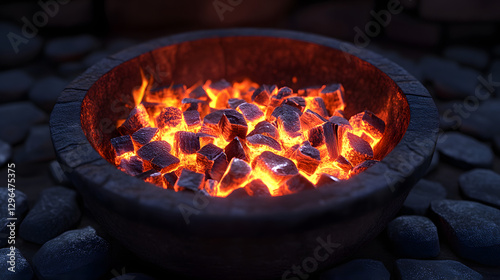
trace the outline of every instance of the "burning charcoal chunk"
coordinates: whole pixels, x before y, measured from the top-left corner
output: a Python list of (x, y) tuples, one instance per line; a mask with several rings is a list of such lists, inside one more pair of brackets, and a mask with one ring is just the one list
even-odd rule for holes
[(212, 196), (218, 195), (217, 194), (217, 186), (219, 182), (216, 180), (211, 179), (207, 179), (205, 182), (203, 189), (205, 192)]
[(144, 160), (148, 161), (152, 161), (155, 157), (159, 157), (170, 153), (171, 149), (171, 147), (169, 143), (165, 141), (154, 141), (147, 144), (142, 147), (137, 151), (137, 155)]
[(269, 189), (264, 182), (260, 179), (255, 179), (250, 182), (244, 187), (249, 195), (251, 196), (260, 197), (269, 197), (272, 195), (269, 191)]
[(320, 280), (339, 280), (346, 279), (379, 280), (390, 280), (391, 276), (389, 272), (381, 261), (379, 261), (368, 259), (355, 259), (344, 264), (333, 268), (321, 274)]
[(379, 118), (373, 113), (367, 110), (363, 112), (355, 115), (350, 118), (349, 122), (354, 129), (363, 131), (370, 136), (373, 140), (371, 141), (372, 143), (376, 140), (381, 139), (385, 130), (385, 125), (384, 121)]
[[(12, 252), (10, 248), (4, 248), (0, 250), (0, 279), (5, 280), (29, 280), (33, 279), (34, 275), (32, 268), (28, 262), (17, 248)], [(15, 270), (9, 270), (10, 267), (9, 262), (11, 261), (11, 257), (15, 257)]]
[(77, 200), (77, 192), (63, 187), (53, 187), (44, 190), (33, 208), (29, 212), (21, 224), (19, 230), (19, 235), (25, 240), (38, 244), (42, 244), (68, 230), (75, 226), (78, 222), (81, 216), (81, 212)]
[(222, 115), (218, 125), (219, 125), (220, 132), (222, 136), (226, 141), (230, 141), (236, 137), (239, 137), (243, 139), (246, 138), (248, 127), (244, 118), (243, 115), (236, 111), (231, 109), (227, 109)]
[(343, 110), (340, 110), (339, 109), (335, 110), (332, 114), (332, 116), (341, 117), (341, 118), (345, 118), (345, 114)]
[(227, 157), (227, 160), (231, 161), (234, 157), (247, 161), (248, 163), (250, 159), (248, 156), (249, 153), (248, 148), (244, 142), (243, 144), (241, 140), (239, 137), (235, 137), (224, 149), (224, 151)]
[(163, 108), (160, 114), (157, 118), (157, 124), (158, 128), (162, 129), (166, 128), (168, 129), (176, 127), (181, 124), (182, 120), (182, 111), (179, 109), (175, 107), (165, 107), (167, 108)]
[(183, 131), (179, 131), (175, 133), (175, 139), (174, 146), (175, 154), (178, 155), (181, 153), (188, 154), (193, 154), (197, 152), (200, 148), (200, 143), (199, 138), (196, 133)]
[(201, 190), (205, 182), (205, 175), (200, 173), (197, 173), (187, 169), (183, 169), (174, 187), (176, 191), (182, 190), (186, 189), (194, 191), (198, 191)]
[(230, 162), (228, 168), (222, 177), (218, 186), (219, 191), (226, 194), (237, 188), (241, 187), (241, 184), (245, 182), (250, 176), (252, 169), (246, 162), (242, 160), (237, 158), (233, 158)]
[(102, 275), (109, 271), (110, 249), (110, 244), (104, 239), (98, 236), (91, 226), (81, 229), (68, 231), (49, 241), (42, 246), (33, 257), (33, 265), (37, 275), (42, 279), (100, 279)]
[(326, 186), (330, 186), (335, 183), (339, 182), (340, 180), (334, 176), (322, 172), (316, 184), (316, 188), (318, 188)]
[(130, 112), (129, 116), (126, 120), (117, 130), (123, 135), (128, 135), (132, 134), (141, 128), (150, 126), (150, 119), (145, 107), (141, 104), (139, 104)]
[(248, 197), (250, 196), (245, 188), (236, 188), (238, 189), (234, 189), (227, 197), (228, 198), (239, 198)]
[(300, 124), (302, 129), (305, 130), (309, 130), (314, 127), (322, 124), (328, 121), (320, 115), (308, 109), (300, 116)]
[(209, 134), (201, 132), (200, 131), (197, 135), (199, 139), (200, 143), (200, 147), (204, 147), (205, 145), (210, 144), (214, 142), (215, 138), (217, 138), (216, 136)]
[(210, 112), (210, 107), (208, 101), (205, 101), (196, 99), (188, 98), (184, 98), (181, 103), (182, 103), (182, 111), (184, 111), (195, 110), (199, 112), (201, 117), (203, 117), (209, 114)]
[(373, 160), (366, 160), (353, 167), (349, 173), (349, 176), (353, 176), (358, 174), (364, 171), (379, 161)]
[(329, 118), (329, 121), (333, 123), (339, 125), (337, 126), (347, 125), (345, 126), (350, 126), (350, 122), (346, 119), (342, 117), (338, 116), (333, 116)]
[(205, 172), (210, 179), (220, 180), (220, 179), (226, 170), (227, 166), (227, 158), (225, 154), (222, 149), (213, 144), (208, 144), (198, 151), (196, 157), (197, 168), (199, 172)]
[(484, 280), (483, 276), (479, 273), (463, 264), (460, 262), (452, 260), (426, 260), (404, 259), (398, 259), (396, 262), (396, 274), (398, 275), (398, 279), (427, 279), (431, 280), (438, 279), (451, 279)]
[(323, 130), (324, 142), (325, 142), (328, 153), (329, 156), (331, 160), (335, 160), (338, 157), (339, 153), (339, 142), (337, 136), (336, 126), (332, 123), (328, 122), (323, 125)]
[(295, 157), (297, 161), (297, 165), (298, 169), (304, 171), (307, 175), (313, 175), (320, 163), (321, 159), (319, 150), (311, 146), (309, 142), (307, 142), (301, 146), (296, 150)]
[(144, 181), (158, 186), (162, 186), (163, 188), (163, 177), (161, 173), (162, 172), (156, 172), (149, 175), (149, 176), (143, 179)]
[(323, 126), (312, 127), (308, 132), (308, 140), (311, 144), (311, 146), (316, 147), (318, 147), (324, 144), (325, 144)]
[(349, 132), (348, 131), (344, 138), (343, 136), (342, 151), (342, 155), (354, 166), (359, 164), (366, 160), (373, 158), (373, 151), (371, 147), (368, 142), (357, 136)]
[(340, 84), (332, 84), (325, 86), (319, 93), (319, 97), (322, 97), (325, 103), (327, 109), (330, 113), (330, 115), (333, 115), (333, 112), (338, 109), (343, 110), (345, 105), (344, 98), (344, 89), (342, 85)]
[(152, 141), (157, 140), (158, 136), (159, 129), (154, 127), (146, 127), (138, 130), (132, 134), (132, 139), (136, 145), (139, 148), (148, 143)]
[(119, 164), (119, 169), (132, 176), (135, 176), (143, 172), (144, 170), (143, 162), (140, 158), (136, 156), (133, 156), (128, 159), (122, 158)]
[(280, 116), (286, 114), (291, 114), (294, 112), (300, 116), (302, 113), (298, 108), (285, 104), (283, 104), (273, 110), (271, 117), (272, 120), (276, 119)]
[(204, 117), (204, 122), (203, 120), (204, 125), (206, 125), (210, 127), (218, 127), (218, 124), (223, 115), (225, 110), (219, 110), (212, 112)]
[(200, 86), (197, 87), (189, 93), (189, 99), (197, 99), (203, 101), (210, 101), (210, 99), (208, 95), (204, 89)]
[(304, 98), (299, 96), (292, 96), (294, 97), (289, 97), (284, 100), (282, 104), (285, 104), (296, 108), (303, 112), (306, 105), (306, 102)]
[(293, 161), (289, 159), (275, 154), (269, 151), (265, 151), (254, 159), (252, 163), (252, 167), (255, 171), (263, 173), (268, 175), (275, 183), (279, 185), (288, 179), (297, 174), (298, 174), (298, 170)]
[(320, 91), (322, 88), (322, 86), (312, 86), (304, 88), (298, 90), (298, 95), (301, 96), (313, 97), (318, 96)]
[(418, 259), (427, 259), (437, 257), (440, 251), (439, 241), (437, 228), (429, 218), (420, 216), (400, 216), (389, 223), (387, 229), (389, 238), (398, 255), (399, 256)]
[(134, 146), (131, 138), (130, 135), (125, 135), (123, 136), (115, 137), (110, 140), (116, 156), (120, 156), (128, 152), (133, 152), (134, 150)]
[(259, 105), (266, 106), (270, 103), (270, 99), (271, 93), (267, 87), (261, 86), (253, 92), (251, 100), (255, 103)]
[(275, 126), (270, 123), (266, 121), (261, 121), (263, 122), (259, 122), (255, 127), (254, 130), (250, 132), (247, 136), (247, 137), (252, 136), (257, 134), (261, 134), (265, 136), (268, 136), (274, 139), (278, 139), (278, 132)]
[(151, 162), (153, 168), (158, 171), (161, 171), (162, 173), (169, 172), (175, 169), (179, 165), (180, 161), (177, 157), (174, 156), (169, 153), (159, 156), (155, 157)]
[(237, 107), (237, 111), (241, 113), (244, 117), (247, 122), (254, 122), (264, 117), (263, 113), (257, 105), (249, 103), (242, 103)]
[(277, 125), (280, 131), (284, 132), (288, 137), (293, 138), (300, 136), (301, 134), (300, 115), (295, 112), (289, 111), (288, 111), (278, 116), (277, 121)]
[(228, 104), (231, 109), (235, 109), (236, 110), (239, 105), (245, 103), (246, 103), (246, 101), (242, 99), (236, 98), (232, 98), (228, 100)]
[(167, 86), (150, 90), (150, 92), (144, 96), (145, 101), (155, 103), (163, 103), (167, 102), (172, 105), (178, 106), (180, 101), (184, 98), (186, 91), (186, 86), (182, 84), (174, 84), (176, 85)]
[(283, 195), (291, 194), (301, 192), (301, 191), (315, 189), (315, 186), (306, 178), (302, 175), (300, 174), (296, 174), (287, 180), (284, 184), (280, 186), (279, 192)]
[(351, 164), (346, 158), (341, 155), (339, 155), (335, 161), (334, 164), (341, 169), (346, 172), (352, 169), (352, 165)]
[(143, 180), (147, 179), (147, 178), (156, 173), (158, 173), (158, 171), (153, 169), (151, 169), (146, 171), (145, 171), (135, 176), (137, 178)]
[(224, 79), (220, 80), (210, 84), (209, 87), (211, 89), (217, 91), (228, 90), (232, 88), (232, 85)]
[(178, 177), (175, 173), (176, 172), (172, 172), (168, 173), (165, 173), (163, 176), (163, 182), (164, 187), (170, 189), (174, 189), (174, 187), (177, 181)]
[(289, 148), (287, 148), (286, 147), (285, 152), (283, 156), (290, 159), (295, 158), (297, 150), (298, 150), (301, 145), (300, 144), (296, 144)]
[(293, 91), (291, 88), (285, 86), (285, 87), (280, 88), (277, 93), (276, 98), (276, 99), (281, 100), (284, 98), (288, 97), (292, 95)]
[(266, 146), (277, 151), (281, 151), (282, 149), (280, 144), (274, 139), (270, 137), (259, 134), (255, 134), (255, 135), (250, 136), (246, 139), (249, 145), (256, 147), (259, 147)]
[(465, 259), (472, 260), (484, 265), (495, 266), (500, 266), (500, 225), (500, 210), (477, 202), (458, 200), (439, 200), (431, 202), (430, 209), (438, 227), (450, 246), (457, 255)]
[(183, 112), (183, 114), (184, 120), (189, 130), (190, 129), (196, 128), (199, 127), (201, 124), (201, 120), (199, 112), (195, 110), (190, 110)]
[(307, 107), (314, 112), (318, 114), (324, 118), (328, 118), (329, 117), (329, 113), (327, 109), (323, 99), (320, 97), (315, 97), (311, 99), (307, 99)]

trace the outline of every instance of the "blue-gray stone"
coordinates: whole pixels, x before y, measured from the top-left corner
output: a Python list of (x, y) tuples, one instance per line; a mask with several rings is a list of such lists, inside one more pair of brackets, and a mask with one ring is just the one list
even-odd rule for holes
[(463, 258), (475, 261), (482, 264), (496, 266), (500, 265), (500, 210), (477, 202), (467, 201), (445, 200), (431, 202), (431, 210), (436, 217), (437, 225), (440, 231), (457, 255)]
[(485, 50), (463, 46), (454, 46), (447, 48), (444, 52), (444, 56), (449, 59), (453, 60), (466, 65), (481, 69), (485, 67), (489, 61), (489, 55)]
[(21, 142), (27, 135), (32, 125), (42, 123), (48, 119), (46, 114), (32, 103), (30, 102), (17, 102), (15, 103), (11, 103), (0, 105), (0, 139), (12, 145)]
[(0, 72), (0, 102), (9, 102), (18, 100), (22, 98), (28, 91), (33, 83), (33, 79), (29, 75), (23, 71), (19, 70), (10, 70), (8, 71)]
[(390, 280), (390, 274), (383, 264), (382, 262), (374, 260), (368, 259), (357, 259), (336, 267), (325, 272), (320, 275), (320, 280)]
[(439, 239), (436, 226), (428, 218), (420, 216), (400, 216), (389, 223), (387, 229), (389, 238), (395, 251), (399, 256), (404, 257), (420, 259), (431, 258), (438, 256), (440, 251)]
[(47, 161), (55, 159), (55, 153), (52, 142), (49, 125), (38, 125), (31, 128), (24, 144), (20, 148), (15, 151), (14, 156), (14, 163), (35, 163)]
[(37, 274), (41, 280), (63, 280), (67, 279), (76, 280), (90, 280), (97, 279), (108, 271), (110, 258), (109, 253), (110, 246), (108, 242), (97, 235), (95, 230), (91, 227), (68, 231), (45, 243), (33, 257), (33, 266)]
[(496, 155), (500, 155), (500, 134), (496, 134), (498, 135), (494, 136), (493, 143), (493, 147), (495, 151), (498, 154)]
[(36, 81), (32, 88), (30, 89), (29, 93), (29, 97), (37, 106), (41, 108), (47, 112), (50, 112), (55, 104), (59, 96), (67, 84), (66, 80), (53, 76), (49, 76)]
[[(33, 279), (34, 274), (32, 269), (30, 265), (18, 249), (14, 249), (12, 257), (12, 251), (8, 248), (0, 249), (0, 279), (5, 280), (29, 280)], [(13, 266), (8, 262), (12, 261), (16, 264)]]
[(47, 43), (44, 52), (47, 57), (55, 61), (61, 62), (75, 60), (79, 59), (85, 55), (96, 49), (100, 46), (99, 40), (92, 36), (88, 35), (80, 35), (71, 37), (57, 38), (52, 40)]
[(29, 206), (28, 205), (27, 195), (21, 191), (17, 190), (13, 190), (15, 195), (13, 198), (15, 201), (15, 216), (10, 215), (9, 206), (9, 198), (11, 198), (12, 194), (7, 187), (0, 187), (0, 217), (6, 218), (13, 217), (17, 217), (19, 222), (24, 216), (28, 210)]
[(77, 200), (77, 193), (73, 190), (62, 187), (54, 187), (43, 190), (37, 202), (20, 225), (19, 234), (22, 238), (33, 243), (42, 244), (68, 230), (76, 226), (80, 218), (81, 212)]
[(405, 201), (401, 210), (401, 213), (407, 215), (420, 215), (425, 216), (427, 213), (431, 202), (435, 200), (441, 200), (446, 198), (447, 192), (446, 190), (440, 183), (431, 181), (424, 179), (422, 179), (417, 182), (408, 195)]
[(11, 145), (4, 141), (0, 140), (0, 166), (2, 166), (8, 162), (6, 161), (9, 161), (12, 155), (12, 149)]
[(28, 62), (36, 57), (40, 52), (43, 45), (43, 41), (39, 35), (31, 38), (27, 38), (23, 35), (21, 27), (7, 22), (2, 22), (0, 25), (0, 42), (0, 67), (10, 67), (22, 64)]
[(488, 169), (474, 169), (474, 170), (467, 172), (463, 174), (459, 177), (459, 185), (462, 192), (465, 197), (471, 200), (479, 201), (479, 202), (495, 207), (500, 208), (500, 174)]
[(483, 276), (477, 272), (459, 262), (451, 260), (424, 260), (402, 259), (396, 260), (396, 267), (397, 279), (404, 280), (414, 280), (418, 279), (433, 280), (482, 280)]
[(8, 226), (10, 221), (5, 217), (0, 217), (0, 247), (4, 247), (8, 245), (8, 240), (10, 233), (10, 229)]
[(484, 141), (489, 141), (493, 139), (495, 135), (500, 134), (500, 127), (497, 122), (498, 118), (498, 112), (500, 112), (500, 100), (490, 98), (490, 99), (482, 103), (476, 107), (470, 107), (475, 110), (471, 110), (470, 113), (466, 111), (466, 113), (471, 115), (464, 115), (468, 117), (462, 118), (462, 123), (460, 127), (460, 131), (467, 134)]
[(120, 275), (113, 278), (110, 280), (155, 280), (155, 278), (153, 278), (147, 275), (140, 273), (128, 273), (126, 274)]
[(428, 174), (436, 169), (439, 164), (439, 152), (436, 150), (435, 150), (432, 157), (431, 162), (426, 172), (426, 174)]
[(448, 132), (441, 135), (438, 140), (437, 147), (443, 159), (458, 167), (465, 169), (471, 169), (476, 167), (491, 168), (493, 164), (493, 150), (487, 145), (469, 136), (456, 132)]

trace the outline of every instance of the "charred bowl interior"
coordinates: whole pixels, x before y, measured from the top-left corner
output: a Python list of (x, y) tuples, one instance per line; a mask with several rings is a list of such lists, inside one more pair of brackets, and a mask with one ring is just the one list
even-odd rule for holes
[[(108, 57), (92, 67), (70, 84), (61, 95), (51, 117), (51, 133), (59, 161), (81, 194), (87, 206), (105, 230), (141, 257), (174, 272), (196, 278), (215, 279), (271, 279), (292, 274), (291, 265), (303, 266), (307, 273), (327, 267), (344, 259), (381, 232), (389, 220), (396, 214), (414, 183), (422, 177), (429, 164), (437, 138), (438, 122), (436, 107), (426, 89), (403, 69), (379, 55), (330, 38), (289, 31), (261, 29), (230, 29), (195, 32), (166, 37), (137, 46)], [(248, 78), (260, 84), (292, 85), (295, 90), (305, 86), (338, 82), (344, 85), (346, 102), (345, 113), (347, 117), (367, 109), (375, 113), (385, 121), (386, 131), (373, 153), (378, 163), (350, 179), (321, 188), (287, 196), (266, 198), (259, 197), (233, 198), (204, 197), (194, 193), (165, 190), (123, 173), (108, 161), (111, 157), (110, 139), (116, 135), (116, 121), (127, 115), (132, 107), (131, 89), (141, 84), (140, 68), (155, 73), (161, 84), (181, 83), (191, 85), (201, 80), (238, 80)], [(316, 256), (318, 246), (323, 246), (320, 256)]]

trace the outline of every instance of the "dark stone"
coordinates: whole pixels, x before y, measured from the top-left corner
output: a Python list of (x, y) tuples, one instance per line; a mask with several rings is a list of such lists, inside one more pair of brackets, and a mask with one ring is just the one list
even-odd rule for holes
[(438, 153), (437, 149), (436, 149), (433, 154), (430, 165), (429, 166), (426, 172), (426, 174), (428, 174), (433, 171), (438, 167), (440, 158), (439, 155), (439, 151)]
[(44, 52), (47, 57), (52, 60), (59, 62), (63, 62), (68, 61), (77, 60), (99, 47), (100, 43), (97, 39), (89, 35), (79, 35), (77, 36), (61, 38), (57, 38), (50, 41), (46, 44)]
[(249, 151), (248, 148), (245, 143), (243, 143), (239, 137), (235, 137), (224, 149), (228, 161), (235, 157), (246, 161), (249, 162), (249, 158), (248, 155)]
[(281, 185), (279, 190), (280, 194), (285, 195), (297, 193), (302, 191), (315, 189), (315, 185), (313, 184), (306, 178), (301, 174), (296, 174), (290, 178), (283, 184)]
[(22, 238), (33, 243), (42, 244), (75, 226), (78, 222), (81, 216), (81, 212), (78, 205), (76, 192), (72, 190), (62, 187), (54, 187), (43, 190), (40, 195), (39, 199), (20, 225), (19, 234)]
[(12, 155), (12, 148), (9, 144), (4, 141), (0, 140), (0, 166), (2, 166), (9, 161)]
[(438, 227), (456, 254), (462, 258), (472, 260), (485, 265), (497, 266), (500, 265), (500, 210), (475, 202), (467, 201), (441, 200), (431, 202), (431, 210), (436, 217)]
[(460, 168), (469, 169), (477, 167), (490, 168), (493, 163), (493, 152), (490, 147), (470, 137), (460, 133), (454, 132), (448, 132), (441, 135), (442, 136), (438, 139), (437, 148), (442, 158), (446, 160)]
[(57, 77), (45, 77), (35, 82), (33, 86), (29, 92), (29, 96), (30, 100), (34, 102), (37, 106), (41, 108), (47, 112), (50, 112), (56, 103), (57, 99), (67, 84), (66, 81)]
[(177, 190), (188, 189), (188, 190), (197, 191), (201, 190), (204, 185), (205, 181), (205, 175), (201, 173), (197, 173), (193, 171), (187, 169), (183, 169), (178, 179), (175, 184), (174, 188)]
[(52, 178), (57, 185), (61, 185), (70, 186), (71, 182), (62, 169), (58, 161), (54, 160), (50, 162), (49, 167)]
[(110, 280), (155, 280), (155, 278), (153, 278), (147, 275), (140, 273), (125, 273), (127, 274), (120, 275), (113, 278)]
[(6, 247), (8, 244), (8, 238), (10, 235), (10, 229), (9, 225), (11, 221), (10, 221), (5, 217), (0, 217), (0, 247)]
[(18, 102), (16, 103), (11, 103), (3, 105), (0, 105), (0, 139), (1, 139), (10, 144), (16, 144), (22, 141), (27, 135), (32, 125), (41, 123), (47, 120), (47, 115), (30, 102)]
[(255, 170), (261, 171), (269, 175), (276, 183), (280, 184), (284, 182), (293, 176), (298, 174), (298, 170), (293, 161), (289, 159), (275, 154), (269, 151), (265, 151), (255, 158), (252, 163), (252, 168)]
[(494, 149), (498, 156), (499, 154), (500, 156), (500, 134), (498, 134), (494, 137), (493, 141), (493, 145)]
[(398, 256), (420, 259), (432, 258), (438, 256), (440, 250), (438, 234), (436, 226), (428, 218), (420, 216), (400, 216), (389, 223), (387, 229), (389, 238), (392, 244), (394, 249)]
[(249, 195), (251, 196), (262, 197), (267, 197), (271, 196), (269, 189), (264, 182), (260, 179), (255, 179), (251, 181), (244, 187)]
[(443, 54), (447, 58), (458, 62), (464, 64), (477, 68), (482, 69), (488, 64), (489, 60), (489, 56), (487, 52), (481, 49), (462, 46), (452, 46), (445, 49)]
[(0, 278), (3, 280), (32, 280), (34, 276), (33, 270), (28, 262), (17, 248), (16, 248), (14, 252), (15, 261), (15, 272), (9, 270), (10, 267), (9, 262), (11, 257), (12, 251), (8, 248), (2, 248), (0, 251)]
[(193, 154), (200, 150), (200, 143), (198, 135), (193, 132), (179, 131), (175, 133), (174, 147), (174, 151), (176, 155), (180, 155), (180, 153), (187, 154)]
[(249, 146), (259, 147), (266, 146), (272, 149), (277, 151), (281, 151), (282, 149), (280, 143), (278, 142), (274, 139), (270, 137), (259, 134), (255, 134), (255, 135), (250, 136), (246, 139)]
[(224, 174), (220, 181), (219, 190), (224, 193), (228, 193), (239, 187), (243, 187), (240, 185), (245, 182), (250, 176), (252, 169), (248, 163), (242, 160), (237, 158), (233, 158), (230, 162), (227, 170)]
[(157, 140), (158, 136), (159, 129), (154, 127), (145, 127), (138, 130), (132, 134), (132, 139), (136, 145), (140, 147), (152, 141), (153, 140)]
[(86, 228), (68, 231), (45, 243), (33, 257), (33, 266), (39, 277), (44, 280), (61, 279), (83, 280), (90, 279), (97, 279), (108, 271), (110, 259), (110, 246), (108, 242), (96, 234), (95, 230), (91, 226)]
[(412, 215), (420, 215), (425, 216), (428, 212), (429, 207), (431, 202), (435, 200), (441, 200), (446, 198), (447, 194), (446, 189), (439, 183), (421, 179), (419, 182), (418, 181), (408, 195), (405, 201), (401, 210), (401, 214)]
[(34, 163), (52, 160), (55, 159), (55, 154), (52, 143), (49, 126), (47, 125), (39, 125), (31, 128), (29, 132), (28, 136), (24, 144), (14, 154), (14, 161), (17, 163)]
[(247, 137), (252, 136), (257, 134), (261, 134), (265, 136), (268, 136), (274, 139), (278, 139), (278, 132), (275, 126), (270, 123), (266, 121), (262, 121), (257, 124), (254, 129), (249, 133), (248, 133)]
[(459, 262), (451, 260), (424, 260), (402, 259), (396, 260), (396, 269), (397, 279), (406, 280), (422, 279), (431, 280), (453, 279), (468, 280), (482, 280), (483, 276), (477, 272)]
[(132, 141), (132, 139), (130, 135), (125, 135), (117, 137), (111, 139), (110, 141), (116, 156), (120, 156), (126, 153), (135, 151), (134, 150), (134, 145)]
[(96, 51), (87, 55), (83, 60), (83, 65), (87, 68), (89, 68), (103, 59), (107, 57), (110, 53), (107, 51)]
[[(4, 34), (0, 38), (0, 66), (5, 67), (10, 67), (19, 65), (33, 60), (40, 52), (43, 46), (43, 40), (38, 36), (34, 36), (34, 37), (24, 41), (21, 27), (7, 22), (2, 22), (0, 25), (0, 34)], [(23, 38), (16, 48), (12, 43), (10, 37), (15, 43), (17, 36)]]
[(500, 208), (500, 174), (497, 173), (491, 170), (483, 169), (474, 169), (474, 170), (467, 172), (463, 174), (459, 177), (459, 184), (461, 191), (466, 198), (473, 200), (495, 207)]
[(81, 74), (87, 69), (83, 63), (79, 62), (66, 62), (59, 64), (59, 65), (57, 69), (57, 74), (69, 80), (75, 79), (77, 76)]
[(3, 218), (15, 217), (18, 219), (17, 223), (19, 224), (21, 220), (27, 212), (29, 207), (28, 202), (27, 195), (21, 191), (16, 189), (14, 192), (15, 196), (12, 198), (15, 199), (15, 216), (10, 215), (8, 204), (9, 204), (8, 200), (12, 194), (10, 193), (8, 188), (4, 187), (0, 187), (0, 217)]
[[(466, 111), (468, 117), (462, 118), (462, 122), (459, 128), (461, 132), (465, 133), (481, 140), (489, 141), (493, 139), (495, 135), (500, 134), (500, 127), (497, 122), (498, 117), (498, 113), (500, 110), (500, 100), (490, 99), (485, 102), (481, 103), (477, 109), (469, 113)], [(487, 89), (482, 88), (482, 91), (486, 91)], [(497, 79), (492, 81), (498, 81)], [(464, 108), (460, 109), (465, 110)], [(469, 108), (471, 107), (464, 107)]]
[(18, 100), (22, 98), (28, 91), (33, 83), (33, 79), (29, 75), (23, 71), (19, 70), (10, 70), (8, 71), (0, 72), (0, 102), (9, 102)]
[(320, 280), (386, 280), (390, 280), (390, 273), (385, 267), (383, 263), (379, 261), (368, 259), (356, 259), (346, 263), (324, 272), (320, 275)]

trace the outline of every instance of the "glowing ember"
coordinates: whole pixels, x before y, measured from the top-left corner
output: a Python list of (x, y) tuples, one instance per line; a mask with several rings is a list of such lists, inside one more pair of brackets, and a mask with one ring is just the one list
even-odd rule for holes
[(142, 84), (132, 91), (135, 105), (127, 119), (117, 120), (117, 129), (121, 136), (111, 139), (111, 145), (115, 154), (114, 162), (120, 170), (161, 187), (178, 191), (199, 191), (214, 196), (226, 197), (238, 189), (238, 196), (275, 196), (291, 194), (347, 179), (359, 173), (375, 163), (373, 150), (384, 135), (385, 123), (373, 113), (367, 110), (353, 116), (348, 120), (344, 118), (344, 89), (341, 83), (300, 89), (296, 92), (287, 87), (278, 88), (274, 85), (259, 85), (248, 80), (232, 83), (225, 81), (199, 83), (189, 88), (183, 85), (176, 85), (152, 90), (141, 70)]

